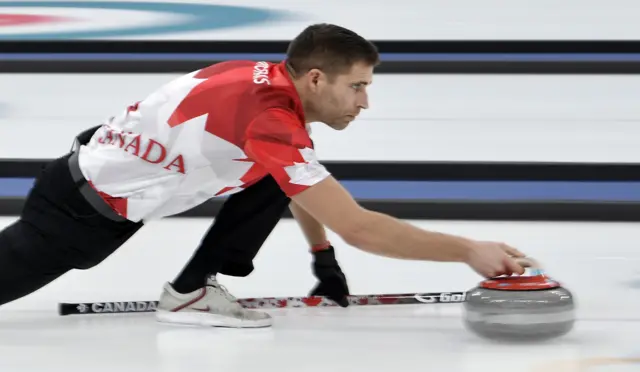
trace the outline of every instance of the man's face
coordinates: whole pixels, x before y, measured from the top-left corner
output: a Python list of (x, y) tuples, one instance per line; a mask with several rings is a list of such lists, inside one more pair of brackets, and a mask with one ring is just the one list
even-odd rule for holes
[(371, 84), (374, 66), (358, 63), (353, 65), (350, 71), (330, 77), (322, 73), (318, 74), (313, 91), (314, 91), (314, 110), (321, 121), (334, 129), (339, 130), (345, 129), (359, 114), (361, 110), (368, 108), (368, 100), (367, 87)]

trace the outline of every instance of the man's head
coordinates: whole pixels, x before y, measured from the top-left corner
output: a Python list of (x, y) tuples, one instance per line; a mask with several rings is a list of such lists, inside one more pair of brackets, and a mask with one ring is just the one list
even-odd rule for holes
[(360, 110), (368, 108), (367, 86), (371, 84), (374, 67), (379, 64), (379, 55), (376, 46), (354, 32), (339, 26), (328, 24), (318, 24), (307, 27), (290, 43), (287, 53), (287, 66), (302, 100), (308, 121), (317, 121), (325, 123), (335, 129), (344, 129), (359, 114)]

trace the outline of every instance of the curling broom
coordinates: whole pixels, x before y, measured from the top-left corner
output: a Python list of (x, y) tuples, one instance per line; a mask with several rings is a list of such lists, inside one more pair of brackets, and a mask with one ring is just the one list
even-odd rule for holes
[[(460, 303), (466, 301), (466, 292), (434, 292), (428, 293), (381, 294), (365, 295), (351, 295), (347, 297), (350, 306), (393, 305), (427, 304), (446, 303)], [(73, 315), (106, 314), (129, 313), (144, 313), (155, 312), (159, 301), (122, 301), (120, 302), (64, 303), (58, 303), (58, 312), (60, 316)], [(249, 298), (237, 299), (243, 307), (253, 309), (299, 308), (320, 307), (334, 307), (338, 306), (335, 302), (326, 297), (320, 296), (312, 296), (308, 297), (279, 297)]]

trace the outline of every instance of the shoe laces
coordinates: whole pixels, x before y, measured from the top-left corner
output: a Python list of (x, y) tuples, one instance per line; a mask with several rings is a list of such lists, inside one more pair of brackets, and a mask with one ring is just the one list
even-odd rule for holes
[(232, 302), (237, 302), (237, 298), (232, 295), (225, 286), (216, 282), (216, 283), (212, 285), (214, 287), (219, 289), (219, 290), (225, 298)]

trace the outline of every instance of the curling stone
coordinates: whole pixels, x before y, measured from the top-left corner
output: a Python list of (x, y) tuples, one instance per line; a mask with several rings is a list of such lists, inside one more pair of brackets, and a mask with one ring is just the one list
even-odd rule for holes
[(519, 264), (526, 268), (530, 272), (520, 276), (498, 277), (483, 281), (475, 288), (468, 292), (467, 298), (464, 304), (465, 322), (467, 329), (484, 338), (506, 341), (541, 341), (563, 336), (572, 330), (575, 320), (575, 304), (573, 295), (558, 282), (549, 278), (542, 269), (537, 261), (529, 258), (517, 259)]

